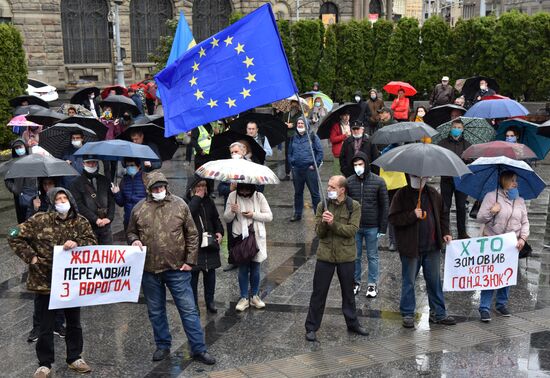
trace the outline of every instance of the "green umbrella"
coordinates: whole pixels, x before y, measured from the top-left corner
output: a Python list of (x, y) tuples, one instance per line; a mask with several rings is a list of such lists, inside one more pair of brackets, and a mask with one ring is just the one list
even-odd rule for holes
[[(464, 125), (464, 130), (463, 135), (466, 141), (473, 145), (474, 144), (485, 143), (494, 140), (496, 132), (493, 128), (485, 119), (481, 118), (459, 117)], [(448, 136), (452, 126), (452, 121), (441, 124), (436, 130), (440, 133), (432, 137), (432, 143), (437, 144), (442, 140)]]

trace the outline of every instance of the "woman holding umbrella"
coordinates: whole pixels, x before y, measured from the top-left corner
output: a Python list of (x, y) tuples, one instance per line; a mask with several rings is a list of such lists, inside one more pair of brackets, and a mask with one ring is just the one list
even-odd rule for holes
[(399, 89), (398, 91), (397, 98), (394, 99), (392, 103), (391, 108), (394, 112), (394, 119), (400, 122), (404, 122), (408, 121), (409, 115), (409, 109), (410, 105), (409, 100), (405, 95), (405, 89)]
[[(482, 224), (482, 234), (485, 236), (490, 236), (502, 234), (510, 232), (514, 232), (517, 237), (517, 248), (520, 252), (524, 247), (529, 236), (529, 222), (525, 202), (523, 198), (519, 196), (517, 180), (517, 175), (512, 171), (505, 171), (500, 174), (499, 181), (499, 186), (497, 190), (487, 193), (483, 199), (480, 209), (477, 215), (477, 221)], [(479, 313), (482, 322), (489, 322), (491, 318), (490, 310), (494, 292), (495, 290), (481, 290)], [(504, 317), (512, 316), (507, 308), (509, 296), (509, 286), (496, 290), (496, 310)]]
[[(266, 199), (264, 195), (256, 190), (255, 184), (248, 184), (238, 183), (236, 190), (229, 194), (224, 214), (224, 218), (226, 222), (233, 222), (232, 229), (233, 238), (245, 238), (249, 236), (249, 230), (254, 232), (258, 252), (250, 262), (239, 265), (239, 272), (238, 276), (240, 292), (240, 299), (236, 306), (236, 311), (243, 311), (251, 305), (257, 308), (264, 308), (265, 304), (259, 296), (260, 272), (260, 263), (267, 258), (266, 235), (265, 223), (272, 221), (273, 215)], [(251, 296), (249, 296), (249, 280), (251, 285)]]

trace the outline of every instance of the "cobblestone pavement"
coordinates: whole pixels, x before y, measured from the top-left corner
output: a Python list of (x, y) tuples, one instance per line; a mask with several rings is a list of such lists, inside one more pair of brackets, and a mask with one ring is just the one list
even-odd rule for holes
[[(511, 288), (509, 307), (514, 316), (505, 319), (494, 314), (491, 324), (480, 323), (478, 315), (479, 292), (445, 293), (448, 312), (460, 322), (452, 328), (428, 323), (429, 310), (423, 280), (417, 280), (417, 301), (416, 330), (403, 329), (399, 312), (400, 278), (400, 263), (397, 253), (389, 252), (385, 238), (381, 240), (379, 294), (377, 298), (367, 299), (362, 291), (356, 298), (359, 318), (371, 333), (367, 338), (348, 333), (341, 313), (340, 290), (337, 280), (333, 280), (321, 329), (318, 333), (319, 342), (311, 343), (304, 340), (304, 323), (311, 292), (316, 246), (313, 229), (313, 211), (306, 211), (302, 222), (288, 223), (292, 214), (293, 192), (292, 182), (284, 182), (277, 186), (267, 187), (265, 193), (274, 214), (274, 221), (267, 226), (268, 258), (262, 265), (261, 295), (268, 305), (264, 310), (251, 309), (239, 314), (234, 309), (238, 296), (237, 272), (217, 270), (216, 304), (219, 310), (218, 315), (207, 314), (203, 299), (199, 298), (201, 317), (210, 351), (219, 361), (212, 368), (189, 360), (186, 338), (173, 302), (169, 301), (168, 310), (173, 339), (171, 357), (155, 364), (150, 358), (155, 348), (144, 301), (82, 308), (84, 339), (84, 357), (94, 369), (91, 377), (189, 377), (194, 376), (227, 377), (383, 377), (442, 376), (455, 377), (550, 376), (550, 249), (545, 248), (549, 194), (547, 188), (538, 199), (529, 202), (530, 242), (534, 249), (534, 257), (520, 261), (518, 285)], [(6, 231), (15, 221), (12, 196), (2, 187), (0, 191), (0, 234), (2, 238), (0, 252), (0, 377), (30, 377), (37, 367), (34, 346), (25, 341), (32, 324), (33, 296), (24, 289), (26, 267), (9, 249), (5, 241)], [(191, 169), (183, 160), (183, 148), (174, 159), (163, 167), (174, 193), (182, 195)], [(56, 337), (56, 362), (54, 370), (57, 377), (74, 377), (64, 363), (64, 342)], [(113, 226), (117, 240), (122, 240), (121, 210)], [(550, 183), (550, 166), (540, 165), (535, 168), (546, 181)], [(281, 153), (267, 164), (282, 175)], [(321, 173), (325, 183), (332, 169), (331, 159), (327, 157)], [(477, 225), (469, 221), (468, 233), (477, 236)], [(363, 276), (366, 283), (367, 266), (363, 260)], [(221, 210), (222, 199), (215, 199)]]

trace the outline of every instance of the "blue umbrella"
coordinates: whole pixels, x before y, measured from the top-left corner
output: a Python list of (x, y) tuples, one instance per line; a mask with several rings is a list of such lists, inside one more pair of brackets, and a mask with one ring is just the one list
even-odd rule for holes
[(491, 100), (482, 100), (473, 105), (464, 115), (466, 117), (474, 117), (490, 119), (499, 118), (509, 118), (519, 116), (524, 116), (529, 114), (529, 111), (522, 105), (516, 101), (511, 99), (495, 99)]
[(518, 188), (519, 194), (523, 199), (527, 200), (536, 198), (545, 188), (546, 184), (532, 169), (525, 161), (515, 160), (502, 156), (498, 157), (483, 157), (479, 158), (468, 166), (473, 173), (465, 175), (459, 178), (455, 177), (454, 180), (456, 189), (473, 197), (481, 201), (486, 194), (497, 189), (500, 173), (506, 171), (513, 171), (517, 176)]
[(506, 130), (510, 127), (514, 127), (519, 130), (520, 134), (518, 142), (526, 145), (537, 155), (538, 159), (543, 160), (550, 150), (550, 138), (538, 135), (540, 125), (520, 119), (512, 119), (501, 122), (497, 130), (496, 140), (505, 140)]
[(101, 160), (122, 160), (125, 158), (133, 158), (145, 160), (160, 160), (159, 158), (150, 147), (146, 145), (142, 145), (122, 140), (117, 139), (113, 140), (85, 143), (74, 155), (91, 155)]

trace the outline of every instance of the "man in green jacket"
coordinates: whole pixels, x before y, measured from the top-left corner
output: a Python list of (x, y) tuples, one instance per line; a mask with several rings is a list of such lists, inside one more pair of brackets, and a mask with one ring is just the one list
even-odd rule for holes
[(349, 331), (365, 336), (369, 334), (359, 323), (356, 312), (355, 298), (353, 293), (356, 250), (355, 235), (359, 227), (361, 212), (360, 204), (347, 196), (347, 182), (345, 176), (334, 176), (329, 179), (327, 194), (327, 209), (323, 208), (323, 203), (319, 203), (316, 214), (316, 232), (319, 239), (319, 245), (313, 283), (313, 290), (310, 300), (309, 309), (305, 325), (306, 331), (306, 341), (316, 341), (316, 331), (320, 328), (327, 297), (335, 268), (341, 285), (342, 299), (342, 309), (346, 322)]

